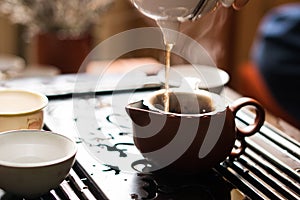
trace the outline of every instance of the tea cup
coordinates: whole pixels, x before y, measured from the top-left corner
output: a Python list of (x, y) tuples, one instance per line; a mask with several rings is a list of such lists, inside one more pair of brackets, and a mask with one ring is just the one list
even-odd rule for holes
[[(195, 90), (186, 92), (181, 90), (173, 89), (168, 91), (169, 101), (169, 110), (165, 110), (164, 101), (166, 90), (162, 89), (152, 93), (148, 96), (141, 100), (131, 103), (126, 106), (126, 110), (132, 121), (133, 134), (134, 144), (149, 164), (147, 168), (148, 172), (185, 173), (197, 173), (206, 171), (225, 160), (228, 156), (232, 158), (240, 156), (245, 150), (246, 146), (245, 137), (253, 135), (260, 129), (264, 122), (265, 118), (265, 113), (264, 109), (260, 103), (254, 99), (247, 97), (242, 97), (229, 104), (218, 94), (204, 90)], [(254, 123), (242, 128), (236, 125), (235, 120), (237, 112), (247, 106), (252, 106), (256, 112)], [(238, 147), (234, 146), (238, 143)]]
[(48, 102), (48, 98), (43, 94), (37, 92), (29, 91), (21, 89), (2, 89), (0, 92), (0, 132), (12, 130), (27, 129), (42, 129), (44, 122), (44, 113), (43, 109), (47, 106)]
[(18, 197), (16, 199), (24, 199), (20, 197), (24, 197), (30, 199), (35, 199), (40, 196), (45, 194), (51, 190), (57, 188), (62, 181), (67, 177), (75, 161), (77, 150), (76, 142), (73, 139), (61, 134), (48, 131), (38, 130), (12, 130), (14, 131), (1, 132), (0, 137), (0, 188), (6, 192)]

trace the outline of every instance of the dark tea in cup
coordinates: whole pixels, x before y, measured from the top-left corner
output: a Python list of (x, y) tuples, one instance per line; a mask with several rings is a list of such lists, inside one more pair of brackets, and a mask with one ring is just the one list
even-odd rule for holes
[(215, 105), (213, 100), (217, 101), (220, 103), (225, 103), (216, 95), (212, 97), (205, 92), (202, 92), (202, 90), (198, 90), (193, 93), (181, 91), (176, 91), (170, 89), (167, 94), (162, 90), (159, 91), (152, 94), (149, 98), (144, 100), (144, 104), (150, 108), (150, 109), (155, 110), (160, 112), (165, 110), (165, 101), (166, 95), (168, 95), (169, 100), (168, 111), (166, 112), (177, 114), (200, 114), (213, 112), (217, 109)]

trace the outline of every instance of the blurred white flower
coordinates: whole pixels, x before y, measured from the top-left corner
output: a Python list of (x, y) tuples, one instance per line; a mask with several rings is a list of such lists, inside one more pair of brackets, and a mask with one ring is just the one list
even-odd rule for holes
[(54, 32), (64, 36), (77, 36), (85, 32), (99, 19), (99, 15), (108, 9), (108, 6), (112, 4), (113, 0), (0, 0), (0, 14), (7, 16), (13, 23), (21, 24), (28, 28), (29, 34), (33, 35), (39, 32)]

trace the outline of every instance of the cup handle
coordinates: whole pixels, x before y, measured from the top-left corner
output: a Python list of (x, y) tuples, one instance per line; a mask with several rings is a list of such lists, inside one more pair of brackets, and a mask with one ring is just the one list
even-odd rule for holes
[(249, 124), (249, 125), (243, 128), (236, 128), (237, 140), (239, 140), (241, 144), (240, 145), (240, 146), (236, 148), (232, 151), (230, 156), (234, 158), (239, 156), (245, 151), (246, 145), (245, 137), (250, 136), (258, 132), (263, 125), (265, 120), (265, 111), (263, 107), (259, 102), (254, 99), (247, 97), (242, 97), (233, 102), (229, 107), (233, 114), (235, 118), (237, 113), (241, 108), (242, 108), (246, 106), (253, 106), (255, 109), (255, 119), (253, 124)]

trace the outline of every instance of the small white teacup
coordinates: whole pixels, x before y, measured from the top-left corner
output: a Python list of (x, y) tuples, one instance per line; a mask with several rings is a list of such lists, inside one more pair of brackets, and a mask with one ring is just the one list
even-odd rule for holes
[(2, 89), (0, 92), (0, 132), (11, 130), (28, 129), (42, 129), (44, 122), (44, 113), (43, 109), (48, 105), (48, 98), (44, 95), (40, 93), (25, 90), (17, 89)]

